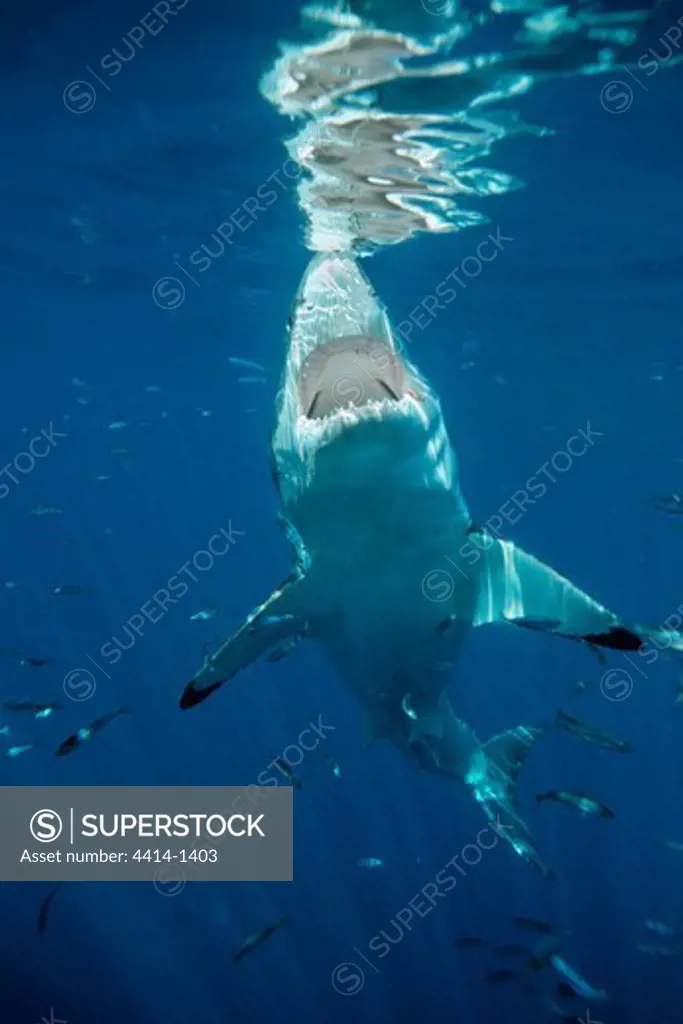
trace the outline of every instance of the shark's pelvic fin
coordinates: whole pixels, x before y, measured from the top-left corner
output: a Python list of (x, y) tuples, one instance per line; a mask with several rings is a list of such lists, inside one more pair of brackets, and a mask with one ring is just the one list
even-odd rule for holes
[(304, 636), (307, 630), (307, 623), (298, 612), (297, 590), (301, 585), (302, 577), (294, 574), (272, 593), (266, 601), (252, 612), (234, 635), (224, 642), (215, 654), (207, 656), (202, 667), (195, 677), (186, 687), (179, 701), (179, 707), (183, 710), (196, 706), (237, 673), (264, 654), (276, 648), (274, 661), (284, 645), (294, 642)]
[(443, 738), (444, 730), (444, 725), (443, 718), (438, 708), (433, 711), (419, 715), (413, 719), (410, 728), (408, 741), (410, 745), (433, 739), (439, 741)]
[(465, 780), (497, 833), (509, 843), (517, 854), (540, 870), (545, 877), (556, 877), (540, 857), (533, 845), (530, 833), (520, 813), (517, 800), (517, 779), (527, 756), (538, 739), (545, 734), (546, 730), (538, 727), (519, 726), (490, 739), (473, 759)]
[(660, 630), (624, 623), (621, 619), (551, 568), (508, 541), (495, 538), (484, 531), (479, 531), (479, 545), (483, 555), (483, 566), (480, 576), (474, 620), (474, 626), (495, 622), (506, 622), (584, 642), (593, 646), (629, 651), (638, 651), (648, 639), (653, 639), (670, 648), (683, 652), (683, 635), (671, 630)]

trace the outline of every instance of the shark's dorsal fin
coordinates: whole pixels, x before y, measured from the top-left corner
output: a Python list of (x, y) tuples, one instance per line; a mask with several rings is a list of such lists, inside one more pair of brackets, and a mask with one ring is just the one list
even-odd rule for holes
[(295, 572), (249, 615), (237, 632), (223, 643), (215, 654), (206, 656), (201, 669), (186, 687), (179, 701), (179, 706), (183, 710), (196, 706), (223, 684), (264, 654), (290, 640), (299, 639), (307, 633), (308, 622), (302, 617), (299, 598), (303, 575)]

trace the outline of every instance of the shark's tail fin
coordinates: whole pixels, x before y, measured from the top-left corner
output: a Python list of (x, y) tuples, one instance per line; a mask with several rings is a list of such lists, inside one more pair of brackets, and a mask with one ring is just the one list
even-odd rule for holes
[(547, 731), (538, 727), (519, 726), (490, 739), (475, 757), (466, 779), (473, 791), (475, 797), (497, 833), (509, 843), (518, 855), (539, 869), (545, 877), (555, 877), (553, 873), (544, 863), (533, 846), (530, 833), (520, 813), (517, 801), (517, 779), (527, 756), (537, 740)]

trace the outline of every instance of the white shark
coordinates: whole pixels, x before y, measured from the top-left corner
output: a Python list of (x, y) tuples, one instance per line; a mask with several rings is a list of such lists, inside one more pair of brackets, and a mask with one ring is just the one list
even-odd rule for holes
[(283, 524), (294, 549), (294, 572), (201, 667), (180, 698), (182, 709), (196, 705), (264, 653), (275, 661), (306, 636), (320, 642), (363, 709), (366, 742), (386, 737), (422, 768), (462, 780), (517, 853), (547, 873), (516, 807), (516, 780), (526, 755), (543, 730), (520, 726), (482, 744), (472, 729), (455, 715), (447, 691), (454, 663), (470, 629), (503, 621), (608, 648), (637, 651), (650, 638), (666, 639), (666, 646), (681, 646), (681, 634), (629, 626), (562, 576), (512, 544), (474, 525), (459, 487), (456, 463), (435, 391), (400, 349), (385, 310), (356, 261), (350, 255), (320, 255), (306, 269), (289, 321), (287, 352), (272, 441), (273, 474), (282, 503)]

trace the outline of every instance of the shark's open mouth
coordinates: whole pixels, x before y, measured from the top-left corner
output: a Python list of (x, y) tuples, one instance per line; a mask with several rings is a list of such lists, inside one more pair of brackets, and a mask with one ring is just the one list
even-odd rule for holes
[(277, 421), (272, 436), (272, 448), (281, 494), (294, 504), (305, 492), (316, 475), (319, 481), (326, 472), (333, 492), (336, 486), (332, 478), (344, 461), (352, 458), (356, 478), (373, 479), (374, 467), (391, 465), (418, 455), (435, 442), (430, 433), (440, 414), (429, 386), (403, 352), (393, 332), (386, 311), (355, 259), (350, 254), (334, 253), (316, 255), (305, 272), (288, 322), (286, 364), (276, 406)]
[(314, 349), (301, 367), (298, 384), (302, 410), (308, 420), (329, 419), (341, 410), (353, 408), (357, 409), (372, 404), (399, 403), (405, 393), (405, 371), (399, 356), (384, 342), (361, 336), (338, 338)]

